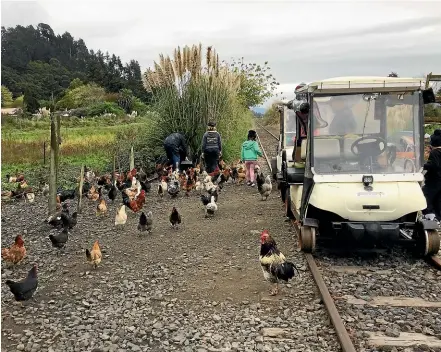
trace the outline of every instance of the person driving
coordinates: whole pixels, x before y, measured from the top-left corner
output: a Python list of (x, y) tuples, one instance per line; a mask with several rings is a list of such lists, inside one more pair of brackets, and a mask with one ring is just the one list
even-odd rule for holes
[(329, 126), (329, 135), (341, 135), (352, 134), (356, 132), (357, 128), (357, 123), (354, 115), (351, 109), (347, 107), (344, 101), (339, 97), (333, 97), (331, 101), (331, 107), (334, 113), (334, 117), (332, 121)]

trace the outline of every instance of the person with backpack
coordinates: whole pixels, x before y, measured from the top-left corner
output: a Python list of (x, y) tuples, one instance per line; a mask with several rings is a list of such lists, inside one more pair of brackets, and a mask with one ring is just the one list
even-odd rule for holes
[(254, 169), (257, 164), (257, 160), (259, 156), (262, 156), (262, 153), (260, 149), (256, 140), (257, 138), (257, 133), (253, 130), (249, 130), (247, 140), (242, 144), (241, 157), (241, 161), (245, 162), (246, 170), (246, 175), (247, 185), (254, 187), (255, 185), (255, 178)]
[(202, 155), (205, 164), (206, 172), (210, 174), (219, 169), (218, 162), (219, 164), (219, 159), (222, 155), (222, 140), (220, 134), (216, 130), (216, 124), (214, 121), (210, 121), (207, 126), (207, 130), (204, 134), (202, 140)]

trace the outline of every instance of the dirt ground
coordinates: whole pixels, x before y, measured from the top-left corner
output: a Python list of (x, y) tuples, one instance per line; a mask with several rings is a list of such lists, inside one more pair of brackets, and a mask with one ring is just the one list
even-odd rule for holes
[[(99, 218), (95, 216), (96, 203), (85, 199), (83, 212), (79, 217), (78, 224), (71, 232), (66, 252), (57, 256), (47, 235), (57, 232), (42, 221), (46, 218), (47, 201), (39, 194), (34, 204), (16, 203), (2, 205), (2, 247), (9, 246), (17, 234), (23, 234), (28, 254), (24, 264), (8, 270), (2, 262), (2, 351), (28, 350), (33, 351), (88, 351), (92, 351), (171, 350), (218, 350), (227, 342), (238, 350), (257, 351), (257, 343), (241, 339), (241, 331), (229, 332), (230, 319), (249, 319), (228, 316), (230, 309), (241, 315), (243, 307), (252, 307), (264, 326), (300, 327), (299, 335), (308, 341), (310, 333), (302, 333), (302, 329), (323, 324), (320, 334), (311, 329), (313, 336), (324, 336), (319, 340), (298, 346), (299, 338), (273, 342), (275, 350), (310, 350), (334, 350), (333, 333), (302, 258), (294, 246), (295, 241), (290, 224), (284, 221), (282, 204), (274, 184), (273, 192), (267, 201), (261, 201), (257, 189), (244, 185), (227, 184), (218, 197), (218, 211), (213, 218), (205, 219), (203, 207), (197, 193), (187, 198), (182, 193), (173, 201), (168, 195), (159, 200), (154, 191), (148, 193), (143, 211), (153, 211), (154, 229), (151, 235), (137, 232), (139, 215), (128, 210), (128, 221), (122, 229), (114, 229), (114, 213), (121, 200), (120, 194), (115, 204), (109, 206), (109, 216)], [(273, 299), (268, 295), (269, 285), (264, 281), (258, 258), (260, 245), (259, 232), (267, 228), (277, 241), (282, 252), (300, 268), (302, 276), (283, 286), (279, 297)], [(196, 321), (206, 330), (214, 323), (211, 317), (204, 323), (204, 311), (214, 311), (225, 325), (223, 340), (217, 340), (210, 336), (176, 342), (172, 329), (154, 327), (158, 319), (170, 319), (173, 313), (188, 320), (190, 312), (201, 312)], [(8, 279), (22, 279), (33, 263), (38, 263), (39, 285), (34, 301), (28, 301), (25, 308), (19, 308), (4, 281)], [(142, 306), (149, 306), (142, 318), (151, 328), (136, 335), (130, 340), (130, 330), (118, 339), (114, 338), (118, 329), (125, 329), (139, 312)], [(86, 261), (84, 248), (90, 248), (95, 240), (99, 241), (104, 257), (98, 270), (91, 268)], [(182, 216), (182, 226), (177, 230), (171, 229), (168, 219), (172, 206), (176, 206)], [(301, 323), (297, 321), (277, 322), (287, 309), (305, 316)], [(99, 316), (99, 324), (89, 328), (90, 340), (82, 345), (84, 330), (76, 331), (78, 325), (93, 324)], [(102, 329), (108, 329), (109, 340), (102, 335)], [(77, 205), (71, 203), (71, 213)]]

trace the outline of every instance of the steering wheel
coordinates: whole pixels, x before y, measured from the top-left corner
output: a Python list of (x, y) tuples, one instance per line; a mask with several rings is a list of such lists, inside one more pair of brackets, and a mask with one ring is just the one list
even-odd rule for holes
[(366, 136), (358, 139), (353, 142), (351, 146), (351, 151), (355, 156), (360, 157), (375, 157), (380, 155), (384, 152), (387, 147), (387, 142), (383, 138), (376, 136)]

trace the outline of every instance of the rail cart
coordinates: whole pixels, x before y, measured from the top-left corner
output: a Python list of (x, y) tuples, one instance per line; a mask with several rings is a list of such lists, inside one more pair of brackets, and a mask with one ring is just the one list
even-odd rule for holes
[[(291, 148), (283, 148), (281, 159), (281, 184), (285, 195), (286, 213), (295, 219), (299, 230), (299, 243), (302, 251), (311, 252), (315, 250), (317, 239), (341, 240), (365, 247), (374, 247), (390, 244), (402, 239), (413, 242), (419, 254), (427, 256), (438, 252), (440, 245), (437, 222), (419, 219), (419, 212), (426, 208), (426, 201), (421, 189), (424, 139), (423, 124), (424, 104), (433, 101), (433, 91), (425, 89), (425, 79), (386, 77), (339, 77), (311, 83), (300, 89), (310, 104), (308, 136), (301, 141), (300, 160), (294, 160), (297, 143)], [(408, 158), (398, 154), (401, 150), (397, 144), (397, 138), (400, 134), (405, 137), (404, 141), (411, 151)], [(399, 105), (407, 105), (405, 116), (396, 117), (390, 112)], [(295, 138), (300, 139), (299, 127)], [(412, 160), (412, 168), (405, 163)], [(320, 131), (318, 135), (313, 134), (315, 130)]]

